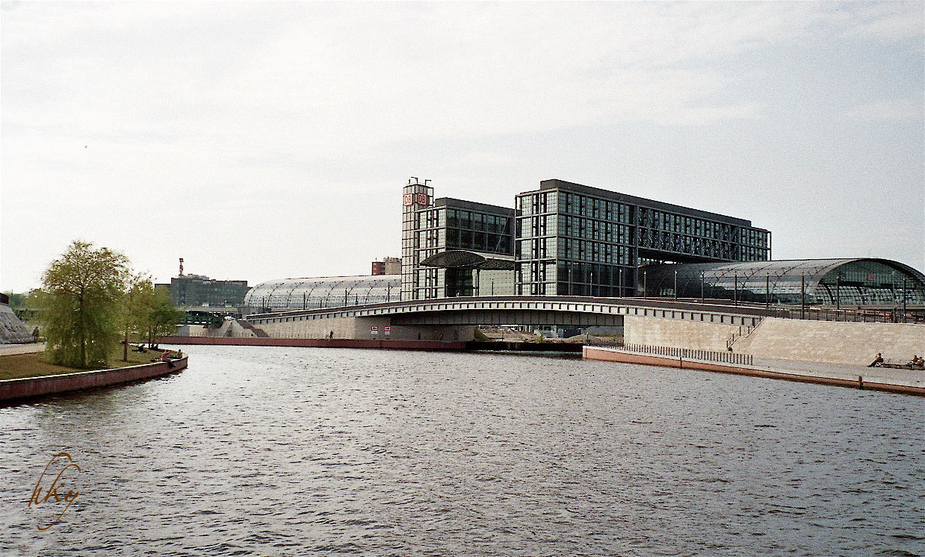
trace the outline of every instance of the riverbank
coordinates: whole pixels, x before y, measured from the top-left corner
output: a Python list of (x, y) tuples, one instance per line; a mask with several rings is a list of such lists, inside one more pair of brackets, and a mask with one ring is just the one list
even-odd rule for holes
[(310, 339), (255, 337), (248, 338), (234, 337), (190, 337), (172, 336), (159, 338), (160, 344), (182, 345), (257, 346), (300, 347), (353, 348), (403, 350), (438, 351), (465, 351), (467, 343), (463, 341), (411, 340), (377, 340), (355, 339)]
[(95, 388), (105, 387), (133, 382), (168, 375), (186, 369), (188, 362), (187, 357), (165, 361), (150, 362), (143, 364), (110, 369), (86, 371), (66, 371), (50, 375), (0, 380), (0, 405), (14, 404), (30, 398), (55, 394), (61, 394)]
[(755, 359), (751, 365), (725, 363), (657, 355), (612, 348), (585, 346), (583, 352), (584, 359), (706, 371), (829, 385), (859, 389), (873, 390), (920, 396), (925, 396), (925, 372), (913, 370), (879, 368), (787, 360)]

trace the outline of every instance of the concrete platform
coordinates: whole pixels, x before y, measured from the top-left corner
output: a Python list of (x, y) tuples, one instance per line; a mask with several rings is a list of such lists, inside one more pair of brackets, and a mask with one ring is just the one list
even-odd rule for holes
[(851, 379), (856, 380), (861, 376), (865, 382), (912, 386), (925, 388), (925, 371), (904, 369), (859, 366), (844, 364), (834, 364), (815, 362), (756, 358), (752, 367), (758, 369), (802, 375), (842, 379)]
[(822, 384), (852, 388), (884, 391), (925, 397), (925, 371), (887, 368), (870, 368), (863, 366), (789, 360), (755, 359), (751, 365), (722, 363), (707, 361), (686, 359), (635, 352), (613, 348), (585, 346), (582, 354), (585, 359), (689, 369)]
[(0, 356), (7, 355), (25, 354), (30, 353), (43, 352), (45, 349), (45, 343), (30, 343), (28, 344), (0, 344)]

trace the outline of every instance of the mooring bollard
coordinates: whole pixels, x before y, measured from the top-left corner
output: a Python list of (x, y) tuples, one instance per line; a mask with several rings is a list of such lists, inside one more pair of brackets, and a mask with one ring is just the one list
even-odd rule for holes
[(859, 389), (862, 390), (864, 389), (863, 381), (863, 377), (861, 376), (859, 376), (858, 381), (859, 385)]

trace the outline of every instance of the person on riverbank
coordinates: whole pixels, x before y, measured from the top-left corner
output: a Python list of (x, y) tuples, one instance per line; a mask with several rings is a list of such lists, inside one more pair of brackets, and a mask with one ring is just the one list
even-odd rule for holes
[(882, 359), (882, 354), (878, 352), (877, 356), (876, 357), (872, 363), (867, 366), (868, 367), (880, 367), (884, 361), (883, 357)]

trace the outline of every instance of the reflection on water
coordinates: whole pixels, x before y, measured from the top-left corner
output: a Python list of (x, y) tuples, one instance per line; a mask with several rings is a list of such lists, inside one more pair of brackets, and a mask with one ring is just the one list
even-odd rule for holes
[[(187, 371), (164, 379), (0, 409), (0, 532), (0, 555), (441, 555), (925, 555), (925, 399), (788, 382), (557, 358), (299, 348), (194, 347)], [(60, 451), (67, 451), (83, 471), (72, 479), (81, 493), (57, 524), (42, 533), (35, 528), (45, 511), (27, 504), (43, 466)]]

